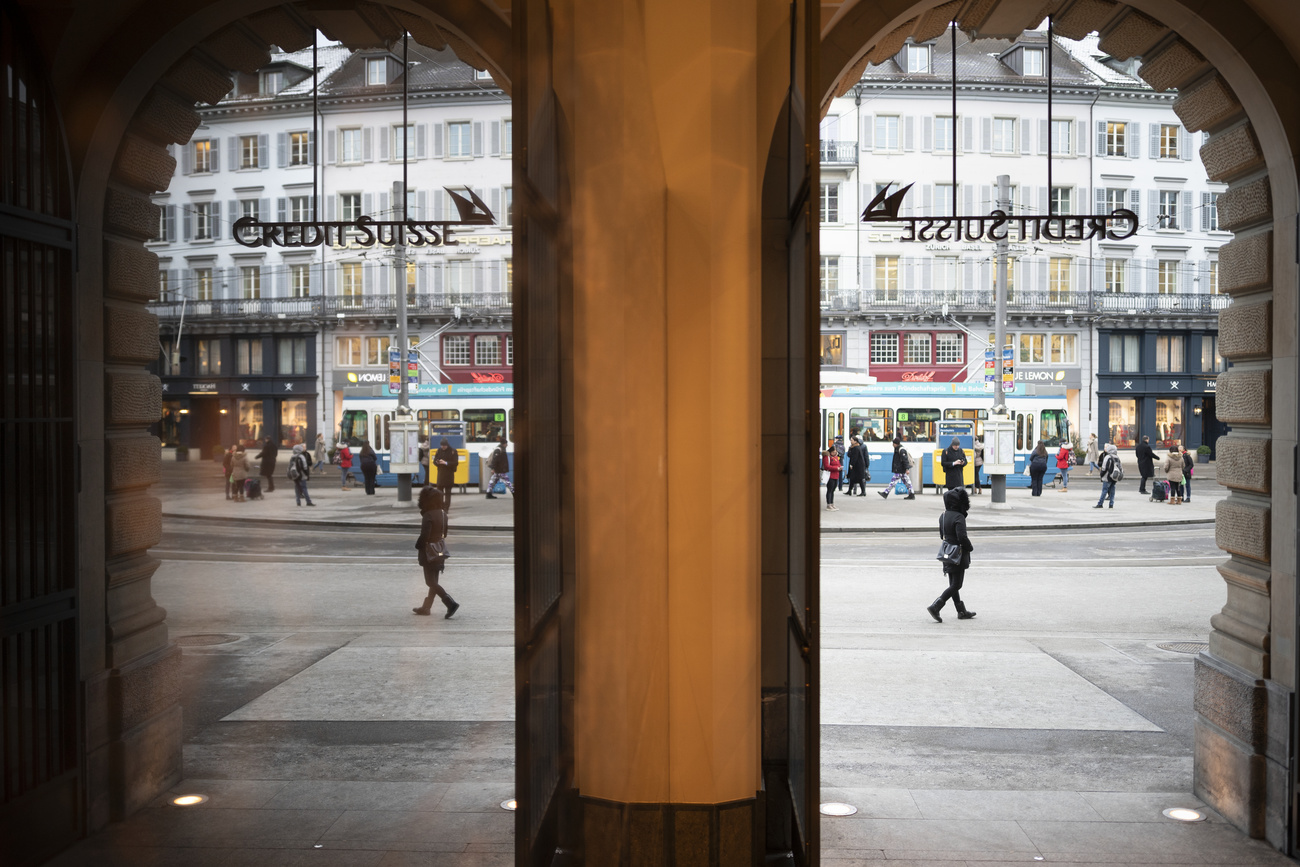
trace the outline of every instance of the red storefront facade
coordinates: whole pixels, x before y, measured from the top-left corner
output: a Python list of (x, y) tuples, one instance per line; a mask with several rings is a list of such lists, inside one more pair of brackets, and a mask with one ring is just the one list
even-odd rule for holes
[(967, 333), (954, 330), (923, 330), (882, 329), (871, 331), (868, 337), (869, 373), (881, 382), (967, 382), (970, 361)]

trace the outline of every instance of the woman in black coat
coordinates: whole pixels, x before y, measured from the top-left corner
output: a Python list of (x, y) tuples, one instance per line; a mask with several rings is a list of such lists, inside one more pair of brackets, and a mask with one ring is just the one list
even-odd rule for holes
[(964, 470), (967, 460), (964, 452), (957, 437), (953, 437), (949, 446), (941, 454), (941, 465), (944, 471), (945, 479), (944, 486), (949, 490), (964, 489)]
[(443, 619), (449, 619), (460, 606), (440, 585), (440, 575), (445, 567), (445, 562), (430, 562), (426, 552), (426, 543), (447, 537), (447, 519), (441, 492), (436, 487), (422, 487), (417, 503), (421, 513), (421, 529), (416, 544), (419, 564), (422, 568), (428, 592), (421, 606), (412, 609), (416, 615), (429, 615), (434, 598), (440, 597), (447, 609)]
[(370, 495), (375, 495), (375, 485), (378, 466), (377, 454), (366, 440), (362, 447), (359, 460), (360, 466), (364, 478), (365, 494)]
[(443, 437), (440, 442), (440, 446), (434, 454), (431, 462), (436, 471), (436, 478), (435, 485), (442, 493), (444, 511), (449, 511), (451, 491), (459, 461), (458, 451), (450, 445), (448, 438)]
[(857, 437), (853, 437), (847, 455), (849, 463), (848, 478), (849, 482), (848, 495), (853, 495), (855, 487), (859, 490), (858, 496), (865, 496), (867, 452), (865, 448)]
[(970, 563), (970, 553), (974, 550), (968, 536), (965, 522), (969, 509), (969, 498), (964, 488), (958, 487), (943, 494), (946, 510), (940, 517), (939, 532), (942, 539), (959, 547), (962, 552), (961, 561), (956, 565), (944, 564), (944, 570), (950, 586), (926, 609), (936, 622), (943, 622), (940, 613), (948, 599), (952, 599), (958, 614), (958, 619), (972, 619), (977, 613), (968, 610), (960, 597), (960, 591), (964, 582), (964, 574)]
[(1029, 459), (1029, 470), (1031, 481), (1031, 496), (1041, 496), (1044, 476), (1047, 470), (1049, 457), (1045, 445), (1039, 440)]

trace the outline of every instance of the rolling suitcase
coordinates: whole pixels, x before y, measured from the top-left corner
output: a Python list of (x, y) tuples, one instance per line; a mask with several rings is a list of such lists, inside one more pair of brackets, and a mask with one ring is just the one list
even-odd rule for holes
[(260, 479), (251, 477), (246, 480), (245, 485), (246, 489), (245, 494), (246, 498), (250, 500), (261, 499), (263, 498)]
[(1151, 493), (1148, 501), (1158, 501), (1162, 502), (1168, 500), (1170, 493), (1170, 487), (1168, 482), (1164, 480), (1153, 480)]

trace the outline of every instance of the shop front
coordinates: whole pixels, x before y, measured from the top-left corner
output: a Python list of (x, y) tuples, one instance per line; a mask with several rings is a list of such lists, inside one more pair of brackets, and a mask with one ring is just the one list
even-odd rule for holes
[(155, 430), (165, 446), (185, 446), (195, 458), (210, 458), (235, 443), (250, 447), (259, 447), (269, 435), (283, 447), (312, 442), (316, 434), (312, 420), (316, 411), (315, 380), (311, 377), (276, 378), (266, 381), (229, 379), (190, 380), (182, 377), (163, 377), (163, 417)]

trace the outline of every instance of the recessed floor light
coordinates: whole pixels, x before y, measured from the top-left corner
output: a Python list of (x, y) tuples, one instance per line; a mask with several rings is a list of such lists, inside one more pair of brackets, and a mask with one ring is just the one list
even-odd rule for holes
[(173, 798), (171, 802), (174, 805), (184, 807), (199, 805), (208, 801), (208, 795), (189, 794)]
[(513, 811), (517, 810), (517, 799), (510, 799), (505, 801), (501, 802), (500, 806), (507, 811)]
[(821, 804), (820, 811), (821, 815), (842, 817), (853, 815), (858, 811), (857, 808), (849, 804), (838, 802), (829, 802)]
[(1162, 815), (1170, 819), (1181, 822), (1190, 823), (1205, 821), (1207, 816), (1200, 811), (1189, 808), (1169, 808), (1162, 811)]

